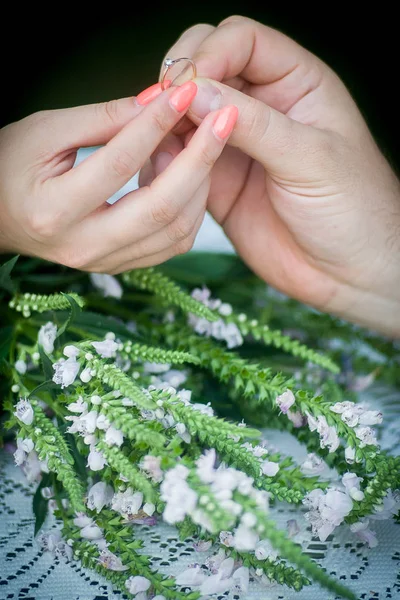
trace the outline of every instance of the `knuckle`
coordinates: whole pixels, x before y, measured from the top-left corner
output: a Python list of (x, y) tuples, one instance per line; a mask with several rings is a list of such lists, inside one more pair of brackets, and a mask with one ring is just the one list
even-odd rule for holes
[(53, 122), (53, 117), (54, 111), (48, 110), (41, 110), (43, 111), (38, 111), (26, 117), (25, 121), (30, 127), (46, 128)]
[(103, 102), (96, 105), (96, 110), (99, 115), (103, 118), (106, 123), (110, 123), (114, 125), (120, 124), (121, 120), (120, 109), (120, 102), (115, 99), (109, 101)]
[(126, 150), (119, 148), (113, 148), (110, 154), (109, 161), (109, 165), (112, 173), (122, 178), (129, 178), (138, 170), (135, 166), (136, 162), (135, 158)]
[(158, 196), (156, 200), (153, 204), (150, 209), (150, 216), (152, 221), (161, 226), (165, 226), (170, 224), (177, 216), (176, 210), (173, 205), (168, 199), (161, 196)]
[(157, 133), (161, 133), (164, 137), (169, 131), (172, 125), (169, 118), (161, 113), (156, 111), (151, 114), (151, 126)]
[(62, 229), (62, 215), (54, 216), (50, 212), (42, 211), (35, 211), (27, 217), (27, 222), (29, 230), (34, 236), (45, 240), (52, 239), (60, 233)]
[(183, 215), (181, 215), (173, 222), (168, 230), (168, 235), (173, 243), (179, 243), (184, 241), (190, 236), (193, 231), (194, 227), (194, 223), (188, 218)]
[(239, 15), (232, 15), (222, 20), (218, 25), (218, 27), (231, 24), (242, 24), (250, 22), (251, 20), (246, 17)]
[(242, 113), (242, 121), (248, 124), (247, 125), (248, 137), (253, 141), (262, 144), (266, 139), (269, 133), (271, 118), (271, 113), (268, 109), (262, 110), (258, 101), (250, 98), (245, 109)]
[(199, 150), (199, 152), (198, 159), (201, 166), (206, 167), (207, 170), (211, 170), (213, 167), (215, 163), (217, 157), (216, 156), (212, 149), (205, 145), (203, 145)]
[(185, 239), (175, 244), (174, 248), (175, 250), (175, 254), (180, 255), (188, 253), (193, 247), (195, 238), (193, 237), (195, 236), (190, 236)]
[(181, 36), (180, 40), (188, 38), (186, 37), (191, 37), (200, 33), (210, 34), (211, 33), (215, 30), (215, 27), (210, 24), (206, 23), (199, 23), (197, 24), (192, 26), (185, 30)]

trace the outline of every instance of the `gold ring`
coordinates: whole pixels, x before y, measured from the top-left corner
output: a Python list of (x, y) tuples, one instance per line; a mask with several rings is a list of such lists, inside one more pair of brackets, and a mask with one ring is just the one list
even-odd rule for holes
[(192, 70), (192, 75), (191, 79), (194, 79), (196, 77), (197, 73), (196, 65), (192, 59), (184, 57), (175, 59), (168, 58), (167, 57), (164, 61), (161, 75), (160, 80), (162, 90), (168, 89), (166, 88), (170, 86), (165, 86), (165, 82), (168, 80), (167, 75), (173, 66), (182, 61), (186, 61), (188, 63), (181, 73), (173, 79), (170, 85), (172, 85), (177, 78), (181, 76), (184, 71), (190, 66)]

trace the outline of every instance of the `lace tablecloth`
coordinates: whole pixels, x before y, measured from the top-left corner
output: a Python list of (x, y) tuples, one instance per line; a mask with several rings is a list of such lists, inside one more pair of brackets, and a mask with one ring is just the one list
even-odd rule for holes
[[(14, 466), (11, 456), (2, 451), (0, 455), (0, 600), (121, 600), (124, 596), (95, 573), (82, 568), (79, 563), (58, 559), (48, 552), (44, 552), (33, 535), (34, 521), (32, 510), (32, 499), (34, 487), (28, 484), (21, 470)], [(375, 549), (369, 549), (359, 542), (346, 526), (339, 527), (325, 543), (310, 539), (308, 530), (303, 531), (303, 544), (309, 554), (319, 561), (330, 573), (356, 592), (361, 600), (378, 600), (400, 598), (400, 526), (391, 521), (374, 521), (372, 528), (376, 531), (379, 544)], [(193, 546), (193, 540), (179, 541), (174, 528), (162, 524), (155, 527), (138, 526), (138, 536), (145, 540), (143, 551), (152, 557), (153, 565), (165, 573), (175, 575), (181, 572), (190, 564), (205, 562), (208, 553), (198, 553)], [(394, 453), (400, 453), (400, 396), (375, 390), (373, 403), (380, 406), (384, 412), (386, 425), (380, 444)], [(279, 585), (263, 586), (251, 582), (249, 595), (239, 600), (333, 600), (333, 596), (316, 585), (304, 588), (299, 594)], [(305, 454), (304, 449), (288, 434), (268, 430), (266, 435), (270, 442), (301, 461)], [(275, 520), (283, 525), (290, 519), (300, 516), (299, 523), (304, 521), (299, 514), (300, 508), (279, 505), (277, 510), (272, 509)], [(50, 517), (46, 523), (46, 528), (51, 528), (53, 524)], [(218, 599), (227, 598), (233, 600), (234, 596), (220, 595)]]

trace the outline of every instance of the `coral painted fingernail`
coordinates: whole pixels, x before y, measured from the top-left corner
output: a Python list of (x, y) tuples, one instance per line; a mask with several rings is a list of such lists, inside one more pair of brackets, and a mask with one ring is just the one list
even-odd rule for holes
[(182, 85), (177, 88), (171, 95), (169, 102), (172, 108), (174, 108), (177, 112), (181, 112), (188, 108), (195, 96), (197, 92), (197, 85), (192, 81), (188, 81)]
[(222, 108), (213, 126), (213, 130), (216, 136), (223, 140), (225, 140), (231, 133), (237, 120), (238, 116), (238, 108), (233, 105)]
[[(136, 103), (139, 105), (147, 105), (164, 91), (161, 87), (161, 83), (157, 83), (142, 91), (136, 98)], [(171, 84), (171, 80), (165, 80), (164, 83), (164, 89), (167, 89)]]

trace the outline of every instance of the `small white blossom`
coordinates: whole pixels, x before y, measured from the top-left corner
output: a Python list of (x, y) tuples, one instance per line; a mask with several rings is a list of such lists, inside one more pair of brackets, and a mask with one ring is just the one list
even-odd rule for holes
[(88, 494), (87, 505), (90, 510), (94, 510), (98, 513), (102, 510), (104, 506), (109, 506), (112, 500), (114, 492), (112, 487), (104, 482), (100, 481), (92, 486), (89, 490)]
[(63, 354), (69, 358), (75, 358), (79, 355), (80, 351), (79, 348), (73, 345), (66, 345), (63, 350)]
[(263, 539), (258, 542), (255, 548), (255, 555), (258, 560), (264, 560), (269, 559), (275, 561), (278, 557), (278, 553), (272, 546), (268, 539)]
[(200, 479), (204, 483), (210, 483), (214, 480), (215, 476), (214, 466), (216, 458), (216, 454), (215, 449), (208, 450), (197, 459), (196, 464), (196, 472)]
[(241, 551), (247, 551), (254, 550), (258, 541), (258, 534), (254, 531), (246, 526), (241, 524), (237, 528), (234, 533), (234, 546), (236, 550)]
[(113, 276), (108, 274), (98, 273), (91, 273), (90, 276), (91, 283), (100, 291), (101, 291), (104, 297), (112, 297), (120, 299), (123, 293), (123, 289), (121, 285), (117, 279)]
[(26, 373), (27, 368), (27, 364), (22, 360), (20, 359), (16, 361), (14, 366), (15, 366), (16, 371), (20, 374), (23, 375)]
[(209, 576), (201, 585), (199, 591), (202, 596), (210, 594), (224, 593), (232, 588), (234, 583), (232, 578), (225, 578), (219, 573)]
[(230, 531), (221, 531), (219, 535), (219, 539), (221, 544), (228, 547), (233, 547), (234, 545), (234, 537), (232, 532)]
[(319, 474), (324, 471), (325, 467), (325, 463), (319, 456), (314, 453), (309, 453), (306, 459), (300, 467), (301, 472), (306, 476), (314, 476)]
[(283, 393), (276, 398), (276, 403), (282, 413), (286, 414), (295, 402), (295, 397), (292, 391), (288, 389)]
[(378, 541), (376, 537), (376, 533), (368, 528), (369, 524), (369, 519), (364, 519), (351, 525), (350, 526), (350, 530), (362, 541), (367, 544), (369, 548), (373, 548), (378, 545)]
[(378, 446), (378, 442), (376, 438), (374, 430), (367, 426), (360, 426), (355, 429), (356, 436), (360, 441), (360, 448), (365, 446), (370, 445)]
[(375, 513), (369, 516), (372, 520), (386, 520), (391, 518), (400, 511), (400, 494), (394, 494), (392, 490), (389, 488), (387, 495), (383, 498), (383, 502), (375, 507)]
[(87, 403), (83, 401), (83, 399), (80, 395), (77, 400), (77, 402), (73, 402), (69, 404), (68, 405), (68, 410), (71, 412), (82, 413), (86, 412), (88, 407)]
[(345, 459), (347, 463), (352, 464), (355, 462), (356, 458), (355, 459), (356, 453), (355, 448), (353, 447), (348, 446), (345, 450)]
[(83, 383), (87, 383), (92, 379), (91, 370), (88, 366), (87, 368), (83, 369), (81, 373), (80, 374), (80, 378)]
[(368, 426), (372, 425), (381, 424), (383, 419), (383, 416), (381, 412), (377, 411), (365, 411), (364, 413), (360, 415), (359, 422), (360, 425)]
[(145, 592), (151, 587), (151, 582), (146, 578), (142, 576), (132, 576), (126, 580), (125, 585), (128, 590), (131, 594), (137, 594), (141, 592)]
[(84, 513), (77, 513), (77, 515), (73, 520), (74, 525), (77, 527), (82, 528), (88, 526), (95, 524), (94, 523), (93, 519), (88, 516)]
[(81, 537), (82, 537), (89, 540), (97, 540), (103, 537), (102, 531), (97, 525), (93, 524), (89, 524), (82, 528), (80, 532)]
[(107, 417), (103, 414), (99, 414), (96, 421), (96, 425), (97, 429), (103, 430), (103, 431), (107, 430), (110, 426), (110, 422)]
[(292, 411), (288, 410), (287, 415), (288, 419), (292, 422), (295, 428), (299, 428), (303, 426), (305, 423), (305, 418), (300, 411)]
[(314, 535), (319, 537), (320, 541), (326, 541), (327, 537), (333, 532), (336, 527), (340, 525), (353, 508), (353, 503), (351, 498), (346, 492), (332, 488), (328, 488), (325, 493), (318, 488), (313, 490), (303, 498), (303, 502), (310, 510), (305, 516), (311, 525), (312, 529)]
[(116, 352), (118, 348), (118, 344), (115, 341), (108, 339), (100, 342), (92, 342), (91, 344), (95, 349), (98, 354), (103, 358), (109, 358), (114, 357)]
[(106, 463), (105, 457), (104, 456), (100, 451), (93, 448), (90, 451), (88, 458), (87, 465), (92, 471), (98, 471), (103, 469)]
[(19, 402), (15, 405), (16, 410), (14, 414), (18, 419), (26, 425), (31, 425), (34, 419), (34, 414), (32, 406), (30, 402), (26, 399), (20, 398)]
[(17, 437), (17, 449), (14, 453), (15, 462), (17, 466), (21, 466), (25, 461), (27, 457), (34, 447), (33, 441), (29, 438), (22, 439)]
[(152, 503), (145, 503), (143, 506), (143, 512), (147, 514), (148, 516), (152, 516), (154, 513), (156, 508), (154, 504)]
[(80, 364), (76, 360), (75, 356), (72, 356), (66, 360), (62, 358), (52, 365), (55, 372), (53, 378), (53, 382), (60, 385), (63, 388), (67, 387), (72, 384), (75, 380), (80, 368)]
[(163, 478), (163, 472), (160, 467), (161, 463), (161, 457), (158, 457), (150, 455), (147, 455), (142, 459), (141, 468), (146, 471), (151, 479), (156, 483), (161, 482)]
[(190, 488), (185, 479), (190, 471), (182, 465), (178, 465), (166, 473), (160, 488), (161, 494), (161, 499), (167, 503), (163, 515), (165, 521), (171, 524), (182, 521), (187, 514), (191, 514), (196, 507), (197, 501), (197, 495), (195, 491)]
[(273, 477), (279, 472), (280, 468), (278, 463), (266, 460), (261, 463), (261, 470), (263, 474), (269, 477)]
[(40, 328), (38, 336), (38, 343), (42, 346), (44, 350), (47, 354), (51, 354), (54, 350), (54, 344), (57, 334), (57, 326), (51, 322), (48, 322)]
[(112, 500), (112, 508), (126, 518), (130, 519), (139, 512), (143, 502), (143, 494), (140, 492), (133, 492), (132, 488), (128, 488), (123, 492), (117, 492), (114, 496)]
[(121, 572), (119, 571), (125, 571), (129, 569), (129, 567), (123, 565), (122, 560), (106, 548), (101, 551), (99, 556), (98, 561), (103, 567), (109, 570)]
[(315, 419), (311, 414), (307, 413), (306, 412), (308, 424), (311, 432), (317, 430), (320, 437), (320, 444), (321, 448), (327, 447), (329, 450), (329, 452), (335, 452), (339, 446), (340, 442), (335, 428), (333, 426), (329, 426), (325, 416), (319, 416)]
[(234, 584), (234, 588), (233, 588), (235, 592), (239, 592), (245, 594), (247, 594), (249, 590), (249, 576), (250, 578), (249, 568), (242, 566), (237, 569), (232, 575), (232, 577)]
[(120, 430), (115, 428), (114, 426), (110, 426), (107, 430), (105, 436), (105, 442), (109, 445), (115, 445), (119, 447), (122, 445), (123, 441), (123, 434)]

